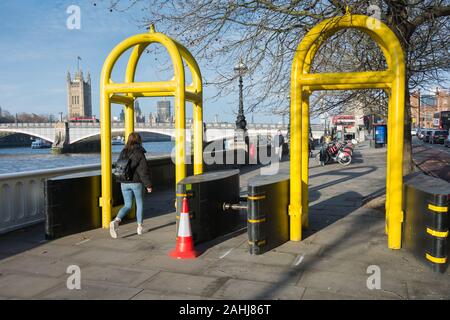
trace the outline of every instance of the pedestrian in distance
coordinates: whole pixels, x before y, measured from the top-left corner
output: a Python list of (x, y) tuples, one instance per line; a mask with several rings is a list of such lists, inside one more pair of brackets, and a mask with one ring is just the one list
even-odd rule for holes
[(113, 173), (116, 178), (121, 184), (121, 189), (124, 200), (124, 205), (120, 210), (116, 218), (110, 224), (110, 234), (112, 238), (117, 238), (118, 234), (119, 224), (129, 212), (131, 210), (133, 201), (133, 194), (136, 204), (137, 232), (140, 236), (143, 232), (143, 200), (144, 186), (148, 193), (152, 193), (152, 184), (150, 180), (150, 172), (145, 155), (146, 151), (143, 147), (141, 138), (138, 133), (134, 132), (129, 135), (126, 145), (120, 154), (114, 169)]
[(283, 153), (283, 147), (285, 142), (284, 137), (281, 132), (281, 130), (279, 130), (278, 129), (277, 134), (274, 139), (275, 147), (275, 152), (278, 156), (278, 160), (281, 161)]
[(313, 156), (313, 150), (315, 150), (314, 144), (314, 140), (310, 135), (308, 145), (309, 154), (309, 157), (312, 158)]

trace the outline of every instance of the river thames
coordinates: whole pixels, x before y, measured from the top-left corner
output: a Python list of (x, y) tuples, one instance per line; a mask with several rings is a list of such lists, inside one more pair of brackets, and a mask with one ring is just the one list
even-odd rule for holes
[[(100, 164), (100, 153), (77, 153), (70, 154), (52, 155), (50, 149), (32, 149), (29, 147), (19, 147), (15, 148), (0, 148), (0, 175), (2, 174), (48, 169), (68, 167), (80, 165), (95, 164)], [(147, 156), (166, 155), (170, 155), (174, 146), (174, 141), (161, 141), (157, 142), (148, 142), (142, 144), (147, 151)], [(112, 146), (113, 156), (113, 161), (115, 161), (123, 147), (119, 145)]]

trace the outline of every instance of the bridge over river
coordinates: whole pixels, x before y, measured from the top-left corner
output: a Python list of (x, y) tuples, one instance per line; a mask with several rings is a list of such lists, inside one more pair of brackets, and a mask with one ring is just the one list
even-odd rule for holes
[[(59, 133), (67, 134), (66, 138), (69, 144), (73, 144), (83, 142), (98, 141), (100, 134), (100, 123), (60, 123), (6, 123), (0, 124), (0, 134), (4, 135), (18, 133), (24, 134), (43, 139), (54, 144), (60, 138)], [(226, 139), (234, 137), (235, 129), (235, 125), (231, 123), (205, 123), (205, 141), (210, 141)], [(169, 123), (135, 123), (135, 131), (152, 133), (163, 136), (175, 137), (175, 128), (173, 124)], [(272, 136), (276, 134), (277, 130), (281, 130), (285, 135), (287, 131), (287, 125), (277, 124), (247, 124), (249, 136)], [(124, 123), (118, 122), (112, 123), (112, 132), (115, 136), (124, 134)], [(189, 126), (187, 126), (187, 140), (190, 141), (191, 137), (191, 131)]]

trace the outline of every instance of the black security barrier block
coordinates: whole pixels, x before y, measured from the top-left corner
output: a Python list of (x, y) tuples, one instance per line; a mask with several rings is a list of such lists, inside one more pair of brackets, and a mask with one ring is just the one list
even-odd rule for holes
[(249, 253), (258, 255), (268, 251), (288, 241), (289, 241), (289, 217), (288, 213), (289, 199), (289, 173), (282, 172), (274, 175), (259, 175), (250, 179), (248, 183), (248, 209), (247, 220), (249, 244)]
[[(81, 232), (102, 227), (101, 209), (99, 205), (99, 201), (101, 190), (101, 176), (100, 171), (91, 171), (82, 173), (55, 177), (46, 180), (44, 189), (45, 195), (45, 231), (47, 239), (54, 239)], [(124, 204), (119, 183), (113, 183), (113, 207)]]
[(177, 184), (177, 229), (182, 202), (183, 198), (187, 196), (189, 209), (191, 227), (195, 244), (205, 242), (230, 233), (236, 230), (240, 227), (240, 215), (239, 211), (227, 210), (223, 208), (224, 203), (239, 203), (239, 170), (226, 170), (224, 171), (215, 171), (193, 176), (186, 177)]
[(419, 173), (414, 173), (405, 177), (404, 188), (404, 220), (402, 236), (402, 247), (414, 254), (419, 260), (424, 262), (431, 267), (434, 272), (445, 272), (448, 265), (448, 260), (450, 248), (448, 239), (449, 235), (449, 206), (450, 184), (446, 181)]

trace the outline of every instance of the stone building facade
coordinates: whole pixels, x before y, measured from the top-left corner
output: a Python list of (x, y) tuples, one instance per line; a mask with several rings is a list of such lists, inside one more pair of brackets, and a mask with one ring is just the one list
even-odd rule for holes
[(80, 70), (75, 74), (73, 80), (69, 71), (67, 74), (68, 104), (68, 115), (69, 119), (74, 118), (88, 118), (92, 117), (92, 109), (91, 86), (91, 78), (89, 72), (88, 72), (86, 80), (83, 77), (83, 72)]
[(160, 123), (172, 123), (171, 106), (170, 101), (157, 101), (157, 122)]
[[(435, 92), (425, 94), (419, 91), (413, 92), (410, 96), (412, 127), (433, 128), (433, 117), (435, 113), (443, 111), (450, 111), (450, 95), (449, 90), (445, 90), (436, 88)], [(419, 121), (419, 112), (420, 114), (420, 124)], [(419, 98), (420, 100), (420, 109), (419, 106)]]

